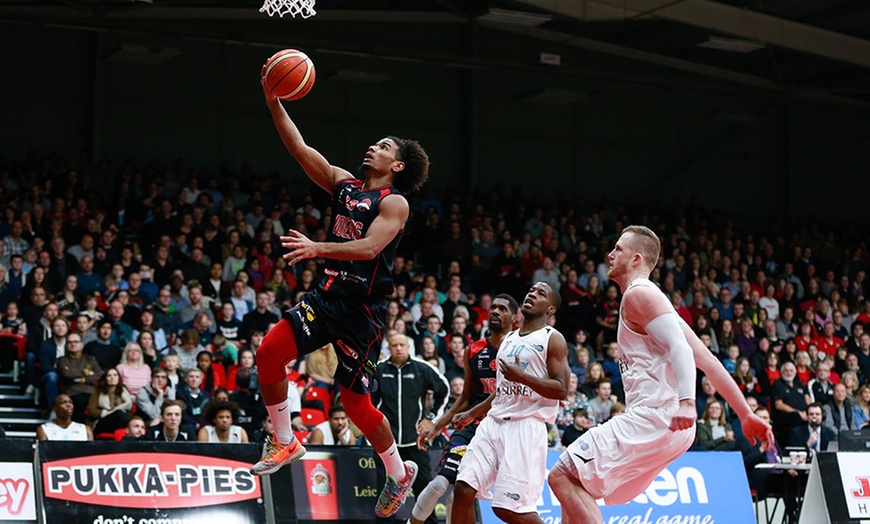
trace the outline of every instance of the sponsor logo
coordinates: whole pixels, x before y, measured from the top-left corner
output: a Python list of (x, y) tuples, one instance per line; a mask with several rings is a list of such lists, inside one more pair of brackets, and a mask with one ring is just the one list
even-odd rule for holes
[(259, 479), (249, 472), (250, 464), (233, 460), (195, 455), (167, 453), (121, 453), (90, 457), (82, 457), (46, 462), (42, 466), (45, 497), (71, 502), (126, 508), (186, 508), (231, 503), (260, 498), (262, 494)]
[(403, 375), (403, 378), (412, 380), (416, 378), (416, 377), (415, 373), (408, 373)]
[(588, 459), (582, 456), (577, 453), (573, 452), (571, 452), (571, 454), (578, 458), (585, 464), (589, 462), (594, 459), (594, 457), (588, 458)]
[(516, 477), (512, 475), (507, 474), (502, 476), (502, 478), (507, 481), (516, 484), (526, 486), (530, 485), (529, 484), (528, 480), (523, 479)]
[(870, 477), (859, 477), (855, 479), (858, 483), (859, 488), (851, 490), (851, 495), (856, 498), (870, 498)]
[(467, 445), (460, 445), (452, 448), (449, 451), (450, 454), (455, 455), (462, 457), (465, 455), (467, 450), (468, 450)]
[(339, 339), (339, 340), (335, 341), (342, 351), (344, 353), (348, 356), (355, 360), (359, 358), (358, 352), (348, 346), (345, 342)]
[(500, 396), (505, 395), (509, 395), (527, 397), (532, 397), (532, 390), (529, 386), (518, 384), (512, 382), (508, 382), (497, 387), (496, 394)]
[(535, 344), (531, 344), (530, 347), (540, 353), (542, 353), (544, 350), (545, 349), (543, 345)]
[(311, 484), (311, 492), (316, 495), (321, 496), (329, 495), (332, 491), (331, 480), (328, 470), (318, 463), (312, 470), (309, 477)]
[(23, 478), (0, 478), (0, 518), (5, 512), (12, 516), (19, 516), (24, 508), (24, 504), (28, 494), (31, 490), (31, 480)]
[(317, 317), (310, 305), (307, 302), (303, 301), (299, 303), (300, 309), (305, 311), (305, 315), (304, 319), (309, 322), (313, 322)]
[(506, 492), (504, 492), (503, 495), (504, 496), (511, 499), (515, 501), (519, 501), (520, 499), (520, 495), (516, 493)]

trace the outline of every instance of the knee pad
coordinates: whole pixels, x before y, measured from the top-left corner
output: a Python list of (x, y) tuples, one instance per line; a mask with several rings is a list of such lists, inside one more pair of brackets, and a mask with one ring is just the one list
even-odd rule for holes
[(256, 357), (259, 380), (261, 384), (277, 384), (286, 378), (285, 364), (296, 357), (298, 353), (293, 325), (285, 319), (281, 319), (265, 336), (261, 345), (257, 350)]
[(433, 512), (438, 501), (447, 490), (450, 484), (446, 478), (438, 474), (417, 497), (416, 503), (412, 511), (412, 516), (418, 520), (426, 520)]
[(362, 394), (356, 393), (341, 386), (340, 391), (342, 402), (348, 416), (364, 435), (368, 435), (374, 431), (384, 419), (384, 415), (372, 405), (370, 394)]

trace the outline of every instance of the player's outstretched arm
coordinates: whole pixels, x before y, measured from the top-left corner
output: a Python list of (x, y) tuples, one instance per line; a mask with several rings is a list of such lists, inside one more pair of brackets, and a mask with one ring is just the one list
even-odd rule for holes
[(476, 405), (470, 409), (454, 415), (452, 421), (453, 429), (460, 430), (476, 419), (480, 418), (485, 416), (491, 408), (492, 403), (495, 397), (495, 393), (493, 393), (484, 401)]
[(389, 195), (381, 201), (378, 215), (374, 220), (363, 238), (346, 242), (315, 242), (296, 230), (289, 230), (287, 235), (280, 237), (282, 246), (293, 251), (283, 255), (290, 265), (309, 258), (324, 257), (337, 260), (370, 260), (377, 256), (396, 236), (404, 226), (409, 214), (409, 207), (405, 198), (399, 195)]
[(752, 444), (759, 440), (763, 443), (764, 449), (774, 446), (774, 437), (771, 427), (752, 412), (742, 393), (734, 380), (721, 363), (687, 325), (683, 324), (683, 332), (686, 339), (692, 347), (696, 366), (703, 371), (708, 379), (731, 406), (740, 419), (743, 433)]
[(309, 178), (319, 186), (331, 194), (339, 180), (352, 177), (347, 171), (332, 165), (316, 150), (307, 146), (301, 134), (281, 103), (280, 99), (274, 96), (265, 85), (265, 72), (271, 59), (261, 68), (261, 81), (267, 105), (270, 111), (277, 130), (286, 148), (302, 167)]

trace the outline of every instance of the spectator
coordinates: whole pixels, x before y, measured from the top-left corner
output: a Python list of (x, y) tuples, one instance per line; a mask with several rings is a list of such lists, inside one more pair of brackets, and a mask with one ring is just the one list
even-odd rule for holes
[(607, 421), (610, 417), (610, 411), (614, 402), (611, 397), (612, 387), (610, 379), (606, 378), (602, 378), (596, 383), (595, 396), (588, 401), (588, 409), (595, 424), (601, 424)]
[(142, 439), (144, 440), (174, 442), (179, 441), (195, 441), (193, 431), (196, 431), (190, 426), (182, 425), (183, 413), (186, 409), (185, 404), (178, 400), (165, 400), (161, 407), (161, 420), (160, 424), (150, 427)]
[(154, 302), (152, 310), (155, 318), (155, 324), (161, 328), (167, 335), (167, 347), (174, 345), (174, 336), (178, 331), (181, 323), (180, 319), (180, 315), (175, 305), (171, 303), (172, 298), (170, 290), (164, 288), (159, 290), (157, 294), (157, 300)]
[(114, 368), (121, 362), (122, 354), (121, 348), (116, 344), (112, 342), (113, 334), (113, 322), (108, 319), (104, 319), (98, 322), (97, 333), (97, 339), (87, 344), (84, 349), (85, 354), (92, 355), (96, 358), (101, 368), (105, 370)]
[(852, 402), (848, 398), (846, 388), (842, 383), (834, 386), (832, 394), (827, 404), (823, 405), (823, 424), (837, 434), (841, 431), (847, 431), (853, 429), (853, 420), (854, 414)]
[(217, 328), (216, 333), (224, 336), (227, 341), (241, 344), (245, 341), (241, 336), (242, 322), (235, 318), (235, 307), (232, 301), (227, 300), (221, 305), (221, 311), (218, 319), (216, 322)]
[(248, 433), (240, 426), (236, 425), (240, 415), (239, 408), (235, 403), (227, 401), (212, 401), (205, 407), (204, 420), (208, 421), (208, 424), (199, 429), (197, 436), (197, 441), (215, 443), (248, 443)]
[(779, 442), (786, 442), (792, 429), (807, 420), (806, 408), (811, 403), (806, 387), (797, 380), (797, 371), (795, 365), (789, 361), (781, 365), (781, 378), (773, 386), (771, 394), (771, 400), (774, 407), (773, 418), (775, 431), (779, 429)]
[(178, 385), (175, 395), (176, 399), (184, 402), (186, 408), (183, 414), (183, 424), (199, 427), (204, 408), (213, 396), (207, 391), (203, 391), (201, 388), (203, 381), (203, 373), (199, 368), (194, 367), (187, 370), (184, 375), (185, 379), (184, 383)]
[(180, 346), (173, 348), (179, 359), (181, 369), (188, 370), (197, 367), (197, 355), (201, 352), (206, 350), (201, 344), (199, 332), (194, 328), (188, 328), (181, 333), (180, 340)]
[(126, 427), (133, 404), (132, 396), (124, 385), (120, 375), (116, 369), (110, 367), (100, 378), (88, 404), (88, 413), (89, 425), (93, 427), (95, 434), (112, 433), (118, 429)]
[(46, 405), (53, 405), (54, 399), (58, 393), (58, 375), (56, 365), (57, 359), (65, 355), (66, 351), (66, 339), (69, 328), (69, 323), (64, 317), (57, 317), (52, 321), (51, 328), (52, 336), (41, 343), (39, 352), (40, 374), (39, 384), (41, 389), (45, 392), (46, 400)]
[(573, 420), (575, 410), (579, 408), (588, 408), (588, 398), (582, 393), (578, 391), (578, 376), (572, 372), (569, 377), (568, 390), (566, 398), (561, 401), (555, 424), (562, 430), (571, 424)]
[(81, 295), (85, 295), (96, 292), (102, 295), (105, 291), (105, 281), (104, 277), (95, 271), (94, 256), (86, 255), (81, 258), (79, 271), (75, 274), (78, 280), (78, 291)]
[(155, 367), (151, 371), (150, 383), (138, 391), (135, 400), (137, 408), (137, 412), (150, 425), (157, 425), (160, 421), (161, 406), (165, 400), (174, 400), (175, 396), (175, 389), (169, 387), (167, 371), (159, 367)]
[(94, 437), (91, 428), (81, 423), (73, 421), (72, 417), (74, 409), (73, 401), (67, 394), (59, 394), (54, 399), (53, 406), (54, 420), (49, 421), (41, 425), (37, 429), (37, 440), (68, 441), (92, 441)]
[(573, 411), (572, 423), (564, 429), (561, 439), (561, 443), (563, 447), (567, 447), (589, 429), (595, 425), (593, 421), (589, 419), (589, 414), (587, 408), (575, 408)]
[(208, 332), (212, 335), (216, 332), (215, 319), (207, 301), (203, 294), (202, 286), (198, 280), (190, 280), (187, 285), (189, 305), (179, 311), (179, 319), (183, 327), (188, 323), (192, 324), (197, 315), (204, 312), (208, 317), (209, 322), (208, 327)]
[(122, 439), (122, 441), (138, 441), (146, 434), (146, 428), (143, 418), (137, 415), (133, 415), (130, 419), (127, 425), (126, 434)]
[(256, 308), (244, 315), (241, 328), (241, 338), (248, 339), (252, 331), (260, 331), (267, 332), (270, 325), (278, 322), (280, 316), (268, 311), (269, 299), (267, 292), (258, 292), (256, 298)]
[(74, 406), (73, 420), (77, 422), (85, 422), (88, 403), (103, 372), (95, 358), (91, 355), (84, 355), (81, 335), (77, 332), (72, 332), (67, 335), (65, 356), (58, 358), (56, 362), (56, 368), (59, 375), (59, 391), (72, 399)]
[(729, 422), (727, 422), (722, 404), (717, 401), (709, 402), (702, 416), (696, 425), (698, 444), (703, 448), (710, 451), (732, 451), (736, 449), (736, 442), (734, 432)]
[(129, 342), (134, 341), (133, 330), (132, 326), (124, 320), (125, 312), (125, 305), (119, 300), (116, 299), (111, 301), (106, 319), (112, 323), (112, 329), (111, 342), (119, 347), (124, 347)]
[(350, 422), (342, 405), (336, 404), (329, 409), (328, 414), (328, 419), (314, 428), (308, 438), (308, 443), (314, 445), (330, 445), (351, 446), (356, 445), (357, 440), (355, 435), (350, 426)]
[(869, 425), (870, 425), (870, 385), (864, 384), (859, 387), (857, 392), (855, 395), (855, 400), (853, 410), (853, 419), (852, 428), (858, 430), (863, 429)]
[[(248, 367), (244, 367), (237, 370), (234, 376), (235, 391), (229, 394), (229, 400), (236, 403), (239, 407), (240, 413), (237, 423), (244, 428), (248, 434), (253, 435), (261, 426), (263, 419), (268, 416), (265, 405), (257, 390), (257, 380), (256, 370)], [(253, 353), (249, 355), (253, 360)], [(301, 416), (298, 421), (301, 425)]]
[(23, 337), (27, 337), (27, 326), (23, 318), (19, 314), (19, 310), (18, 303), (14, 301), (10, 301), (5, 305), (4, 312), (5, 313), (2, 317), (2, 324), (0, 324), (0, 333), (15, 335)]
[(214, 394), (218, 388), (223, 388), (226, 383), (226, 379), (224, 367), (221, 364), (213, 365), (213, 360), (212, 353), (207, 350), (203, 350), (196, 355), (197, 367), (203, 374), (203, 379), (201, 387), (204, 391)]
[(232, 289), (232, 293), (228, 301), (234, 306), (234, 317), (240, 324), (243, 320), (245, 315), (254, 310), (253, 302), (246, 296), (248, 289), (244, 279), (237, 279), (233, 282)]
[(134, 401), (139, 390), (148, 385), (151, 379), (151, 368), (145, 364), (142, 348), (137, 342), (131, 342), (126, 345), (123, 351), (121, 363), (115, 366), (122, 379), (122, 383), (126, 386)]

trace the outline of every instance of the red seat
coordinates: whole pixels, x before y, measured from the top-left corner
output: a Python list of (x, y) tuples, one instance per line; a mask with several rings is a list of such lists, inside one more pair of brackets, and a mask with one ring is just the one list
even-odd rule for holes
[(311, 386), (307, 391), (305, 400), (320, 400), (324, 406), (324, 412), (328, 412), (328, 411), (332, 405), (332, 395), (327, 389), (316, 386)]
[(294, 431), (294, 434), (297, 439), (304, 445), (308, 443), (308, 438), (311, 432), (307, 431)]
[(309, 427), (313, 427), (327, 420), (325, 413), (317, 409), (307, 408), (301, 408), (301, 417), (305, 425)]

